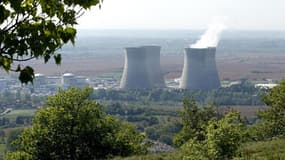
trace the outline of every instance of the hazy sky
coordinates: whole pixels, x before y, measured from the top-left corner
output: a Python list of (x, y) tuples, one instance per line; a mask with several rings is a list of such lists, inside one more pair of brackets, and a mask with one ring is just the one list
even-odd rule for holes
[(218, 16), (227, 17), (227, 21), (226, 23), (229, 29), (245, 29), (256, 30), (254, 29), (263, 30), (285, 30), (285, 0), (104, 0), (101, 11), (95, 7), (90, 10), (80, 18), (78, 28), (99, 29), (202, 29), (206, 28), (211, 19)]

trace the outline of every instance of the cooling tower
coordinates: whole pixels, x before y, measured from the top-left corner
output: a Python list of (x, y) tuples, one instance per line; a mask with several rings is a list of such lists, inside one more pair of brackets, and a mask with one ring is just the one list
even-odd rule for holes
[(186, 48), (185, 51), (184, 66), (182, 75), (180, 83), (180, 88), (183, 89), (204, 90), (218, 89), (221, 86), (217, 70), (215, 58), (216, 48), (212, 47), (210, 48), (205, 48), (201, 49), (197, 48)]
[(160, 49), (162, 49), (158, 46), (141, 46), (143, 47), (131, 48), (126, 48), (125, 51), (126, 51), (125, 56), (125, 63), (124, 70), (121, 82), (120, 88), (125, 89), (142, 89), (157, 88), (161, 88), (165, 87), (165, 84), (161, 70), (160, 63)]
[(153, 88), (163, 88), (165, 87), (165, 83), (161, 69), (160, 62), (160, 53), (161, 47), (159, 46), (143, 46), (140, 48), (143, 48), (146, 54), (146, 61), (147, 71), (150, 83)]
[(144, 49), (142, 48), (126, 48), (125, 51), (125, 61), (124, 70), (121, 81), (120, 88), (125, 89), (146, 89), (151, 88), (151, 83), (148, 76), (146, 62), (146, 54)]

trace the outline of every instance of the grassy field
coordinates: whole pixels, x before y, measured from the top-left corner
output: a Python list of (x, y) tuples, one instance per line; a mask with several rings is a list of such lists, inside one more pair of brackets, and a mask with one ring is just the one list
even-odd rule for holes
[(24, 109), (22, 110), (13, 110), (4, 116), (5, 118), (9, 118), (11, 122), (12, 121), (15, 121), (18, 115), (19, 116), (34, 116), (37, 110), (35, 109)]
[(183, 159), (183, 155), (181, 155), (181, 153), (177, 151), (178, 152), (167, 153), (155, 154), (151, 154), (139, 156), (133, 156), (124, 158), (120, 157), (117, 157), (112, 160), (181, 160)]
[[(17, 110), (13, 110), (7, 114), (2, 117), (4, 117), (9, 119), (10, 121), (10, 123), (15, 123), (17, 117), (20, 116), (25, 116), (30, 117), (34, 116), (37, 110), (35, 109), (21, 109)], [(5, 140), (0, 143), (0, 159), (3, 158), (4, 154), (6, 150), (6, 143), (7, 137), (12, 130), (14, 130), (24, 128), (29, 126), (18, 126), (16, 125), (12, 127), (3, 126), (3, 129), (1, 126), (1, 130), (4, 131), (4, 137), (0, 137), (4, 139)]]
[(261, 142), (249, 143), (247, 144), (241, 149), (242, 157), (243, 160), (285, 160), (285, 139), (273, 139), (275, 140), (265, 142)]

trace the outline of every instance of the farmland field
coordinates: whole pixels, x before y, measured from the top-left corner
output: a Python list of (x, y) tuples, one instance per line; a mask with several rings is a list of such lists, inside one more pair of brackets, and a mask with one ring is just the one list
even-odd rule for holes
[(13, 110), (4, 116), (5, 118), (9, 118), (10, 120), (15, 121), (18, 116), (34, 116), (37, 110), (35, 109), (20, 109), (18, 110)]

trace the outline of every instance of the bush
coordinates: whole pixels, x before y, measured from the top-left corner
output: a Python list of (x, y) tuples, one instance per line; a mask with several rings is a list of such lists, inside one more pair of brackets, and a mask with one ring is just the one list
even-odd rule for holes
[(239, 113), (231, 111), (223, 118), (219, 120), (211, 120), (208, 125), (206, 129), (206, 139), (202, 142), (194, 138), (189, 140), (187, 143), (182, 146), (182, 148), (184, 155), (184, 159), (193, 160), (225, 160), (232, 159), (236, 155), (239, 148), (241, 144), (245, 141), (246, 133), (246, 127), (244, 121), (240, 117)]
[(201, 141), (205, 140), (206, 136), (206, 127), (208, 126), (208, 122), (212, 119), (217, 119), (219, 116), (215, 109), (212, 106), (200, 107), (196, 104), (193, 98), (191, 99), (184, 99), (183, 102), (183, 111), (179, 114), (181, 114), (182, 122), (182, 130), (177, 134), (175, 136), (173, 141), (176, 146), (181, 146), (190, 139), (196, 139), (197, 141)]
[(260, 119), (259, 123), (257, 123), (255, 127), (257, 130), (256, 135), (255, 135), (257, 139), (262, 140), (269, 139), (276, 136), (284, 136), (285, 134), (285, 80), (282, 80), (279, 85), (268, 91), (268, 93), (263, 95), (263, 100), (269, 108), (265, 110), (260, 110), (258, 114)]

